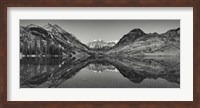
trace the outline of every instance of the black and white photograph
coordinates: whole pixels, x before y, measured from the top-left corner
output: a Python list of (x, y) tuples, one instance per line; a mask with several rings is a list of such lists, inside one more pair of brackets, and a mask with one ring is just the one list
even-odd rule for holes
[(20, 88), (180, 88), (180, 20), (63, 20), (43, 20), (26, 20), (20, 19), (20, 40), (20, 58)]

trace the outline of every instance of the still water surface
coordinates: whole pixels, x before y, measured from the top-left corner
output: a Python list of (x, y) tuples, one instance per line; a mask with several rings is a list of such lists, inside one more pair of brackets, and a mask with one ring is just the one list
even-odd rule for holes
[(173, 59), (171, 61), (169, 58), (165, 59), (155, 58), (157, 59), (131, 59), (133, 60), (119, 59), (101, 58), (96, 59), (90, 58), (85, 60), (81, 60), (57, 58), (33, 58), (29, 57), (20, 59), (20, 87), (23, 88), (180, 88), (180, 63)]

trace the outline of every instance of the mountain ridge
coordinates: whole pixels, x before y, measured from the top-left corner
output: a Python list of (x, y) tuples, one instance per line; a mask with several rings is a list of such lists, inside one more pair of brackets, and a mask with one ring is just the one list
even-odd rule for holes
[(68, 57), (75, 57), (79, 56), (79, 58), (83, 57), (109, 55), (116, 56), (114, 55), (120, 56), (118, 55), (125, 56), (136, 56), (140, 55), (144, 56), (151, 55), (171, 55), (171, 56), (180, 54), (180, 28), (168, 30), (167, 32), (161, 34), (155, 33), (146, 33), (140, 29), (138, 28), (133, 29), (128, 33), (123, 36), (122, 37), (117, 43), (113, 42), (106, 42), (102, 40), (98, 40), (90, 42), (86, 45), (87, 44), (84, 44), (79, 40), (72, 34), (61, 28), (60, 26), (56, 25), (48, 24), (42, 27), (32, 24), (25, 26), (20, 26), (20, 50), (23, 56), (24, 55), (35, 55), (39, 56), (43, 55), (48, 56), (55, 55), (59, 55), (63, 56), (64, 55)]
[[(62, 53), (63, 54), (59, 53), (58, 55), (66, 55), (70, 57), (76, 54), (80, 53), (82, 53), (78, 55), (83, 55), (88, 56), (90, 52), (90, 48), (80, 42), (81, 41), (77, 40), (75, 36), (73, 36), (60, 27), (56, 25), (53, 25), (49, 24), (45, 26), (45, 28), (31, 24), (32, 25), (28, 25), (25, 27), (20, 26), (20, 37), (21, 49), (26, 49), (28, 50), (24, 51), (25, 55), (29, 55), (39, 53), (42, 55), (47, 55), (51, 56), (56, 54), (53, 54), (58, 51), (54, 49), (59, 49)], [(37, 50), (41, 50), (41, 48), (47, 50), (45, 51), (39, 51)], [(24, 40), (26, 44), (24, 46)], [(31, 53), (27, 51), (31, 50)], [(51, 46), (52, 44), (52, 48)], [(46, 28), (48, 29), (45, 29)], [(27, 48), (24, 48), (25, 47)]]
[[(136, 29), (132, 30), (127, 34), (123, 36), (120, 40), (107, 54), (111, 54), (128, 55), (128, 56), (135, 55), (147, 55), (151, 54), (158, 55), (179, 55), (180, 51), (180, 28), (176, 28), (178, 29), (172, 29), (168, 31), (165, 33), (160, 34), (156, 33), (148, 33), (150, 34), (145, 33), (140, 29)], [(161, 48), (165, 48), (166, 47), (177, 48), (177, 49), (170, 52), (168, 52), (168, 50), (165, 51), (166, 53), (161, 53), (163, 54), (159, 53), (164, 51), (161, 50), (166, 50)], [(166, 54), (168, 53), (166, 52), (170, 53), (171, 54)]]

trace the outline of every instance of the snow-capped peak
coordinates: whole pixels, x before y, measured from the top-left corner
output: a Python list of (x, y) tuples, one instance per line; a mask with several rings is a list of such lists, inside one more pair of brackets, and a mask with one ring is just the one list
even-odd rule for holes
[(94, 41), (88, 43), (88, 46), (92, 48), (96, 47), (100, 48), (105, 47), (111, 47), (115, 45), (118, 41), (119, 40), (105, 42), (104, 40), (100, 39), (96, 40), (92, 40)]
[(118, 40), (113, 41), (116, 43), (120, 41)]
[(93, 42), (100, 41), (104, 41), (101, 39), (97, 39), (99, 40), (94, 39), (96, 40), (93, 40)]
[(115, 40), (111, 41), (108, 42), (112, 42), (116, 43), (120, 40)]
[(111, 40), (113, 41), (108, 41), (108, 43), (113, 43), (114, 41), (115, 45), (119, 40)]

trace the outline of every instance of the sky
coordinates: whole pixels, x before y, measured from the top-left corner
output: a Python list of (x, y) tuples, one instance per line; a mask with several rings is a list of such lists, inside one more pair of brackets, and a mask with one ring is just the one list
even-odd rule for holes
[(26, 26), (32, 24), (34, 24), (42, 27), (48, 24), (49, 23), (54, 25), (55, 24), (56, 24), (68, 32), (72, 34), (78, 38), (81, 42), (86, 44), (91, 41), (101, 39), (108, 42), (109, 41), (113, 41), (118, 40), (123, 37), (123, 35), (127, 34), (128, 33), (132, 30), (136, 28), (140, 28), (142, 30), (146, 33), (153, 33), (155, 32), (160, 33), (164, 33), (168, 31), (168, 30), (175, 29), (180, 27), (180, 20), (20, 20), (20, 26)]

